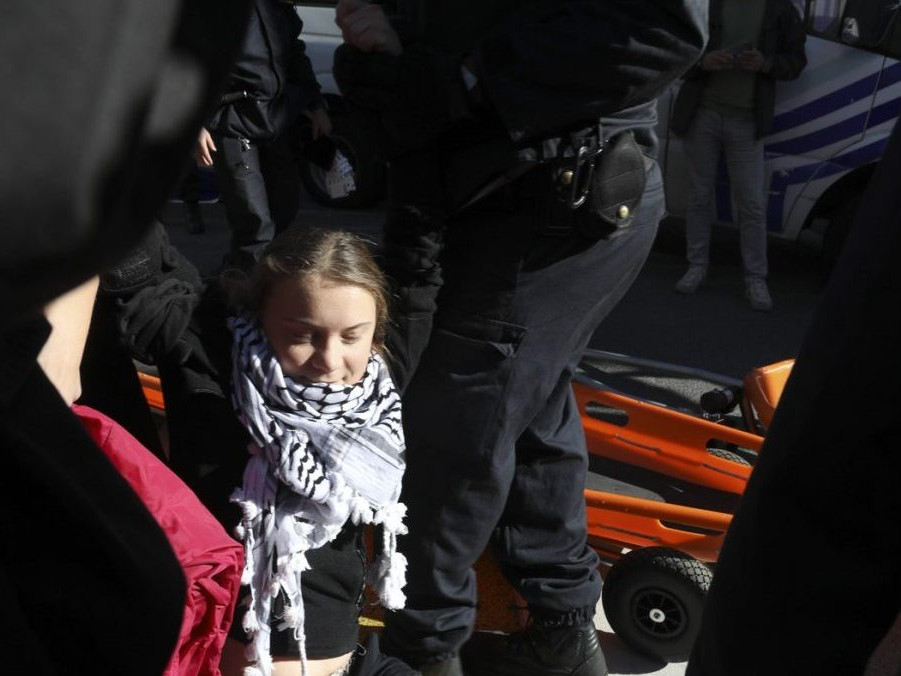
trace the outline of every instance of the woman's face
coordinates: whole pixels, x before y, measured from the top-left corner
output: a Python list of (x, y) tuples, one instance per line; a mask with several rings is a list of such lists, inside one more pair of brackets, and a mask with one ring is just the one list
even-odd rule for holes
[(325, 281), (317, 275), (303, 279), (282, 279), (271, 287), (261, 313), (262, 326), (284, 373), (294, 379), (311, 383), (354, 384), (362, 380), (371, 352), (376, 323), (376, 303), (371, 293), (362, 287)]

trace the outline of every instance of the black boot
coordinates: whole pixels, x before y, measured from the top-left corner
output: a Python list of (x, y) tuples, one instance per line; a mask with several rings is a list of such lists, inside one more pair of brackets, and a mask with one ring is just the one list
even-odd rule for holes
[(607, 676), (608, 670), (593, 624), (590, 620), (573, 626), (550, 626), (533, 622), (526, 630), (509, 636), (500, 649), (465, 655), (465, 672), (473, 676)]

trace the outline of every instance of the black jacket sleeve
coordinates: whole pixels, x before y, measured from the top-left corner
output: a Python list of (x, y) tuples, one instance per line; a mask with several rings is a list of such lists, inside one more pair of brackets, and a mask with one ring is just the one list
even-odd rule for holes
[[(697, 59), (707, 40), (707, 3), (700, 0), (537, 0), (515, 6), (461, 54), (419, 33), (413, 24), (429, 24), (416, 14), (415, 2), (405, 15), (397, 3), (381, 3), (405, 45), (401, 57), (362, 52), (344, 43), (336, 50), (333, 73), (346, 99), (359, 108), (376, 112), (387, 135), (402, 147), (422, 148), (462, 120), (476, 118), (503, 127), (514, 142), (548, 138), (573, 128), (586, 127), (629, 107), (652, 100)], [(479, 81), (471, 96), (465, 97), (461, 69), (464, 61)]]
[(557, 0), (553, 2), (528, 3), (481, 40), (473, 55), (482, 92), (501, 118), (513, 138), (542, 136), (652, 99), (697, 60), (707, 40), (707, 3), (700, 0), (661, 0), (655, 1), (615, 0)]
[(776, 19), (778, 30), (774, 32), (778, 37), (778, 42), (773, 54), (765, 55), (767, 59), (764, 71), (761, 75), (774, 80), (793, 80), (798, 77), (807, 64), (807, 60), (805, 52), (806, 32), (804, 24), (798, 12), (788, 1), (779, 3), (779, 13)]
[(288, 79), (290, 83), (298, 87), (301, 91), (301, 100), (305, 102), (305, 107), (311, 110), (324, 107), (324, 103), (321, 93), (321, 88), (316, 78), (311, 61), (306, 53), (306, 44), (299, 36), (302, 30), (303, 24), (298, 18), (297, 39), (295, 40), (291, 50), (288, 69)]

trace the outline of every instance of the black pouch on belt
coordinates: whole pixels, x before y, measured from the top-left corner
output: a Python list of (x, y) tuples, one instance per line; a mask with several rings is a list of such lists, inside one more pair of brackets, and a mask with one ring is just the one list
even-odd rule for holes
[(579, 233), (588, 238), (597, 239), (613, 236), (618, 231), (626, 228), (632, 223), (633, 215), (641, 200), (646, 184), (646, 160), (631, 131), (624, 131), (594, 147), (583, 145), (577, 149), (575, 155), (559, 162), (552, 173), (558, 200), (572, 212), (572, 224)]

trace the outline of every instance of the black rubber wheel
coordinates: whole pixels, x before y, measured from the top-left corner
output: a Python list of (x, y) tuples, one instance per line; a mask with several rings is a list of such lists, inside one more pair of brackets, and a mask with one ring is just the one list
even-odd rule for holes
[(667, 662), (678, 662), (687, 660), (700, 628), (704, 602), (713, 574), (707, 565), (682, 552), (664, 547), (650, 547), (631, 551), (614, 564), (605, 579), (602, 594), (603, 606), (607, 619), (618, 636), (637, 651)]
[(332, 114), (331, 120), (333, 125), (332, 138), (340, 151), (346, 156), (354, 171), (355, 190), (343, 197), (333, 199), (327, 192), (325, 181), (326, 171), (311, 162), (302, 161), (300, 167), (300, 174), (304, 187), (313, 200), (325, 206), (340, 208), (360, 208), (370, 206), (383, 196), (385, 185), (385, 167), (378, 159), (372, 147), (347, 114)]
[(727, 460), (745, 466), (751, 466), (751, 463), (744, 457), (732, 451), (713, 447), (715, 448), (708, 448), (708, 453), (713, 456)]

